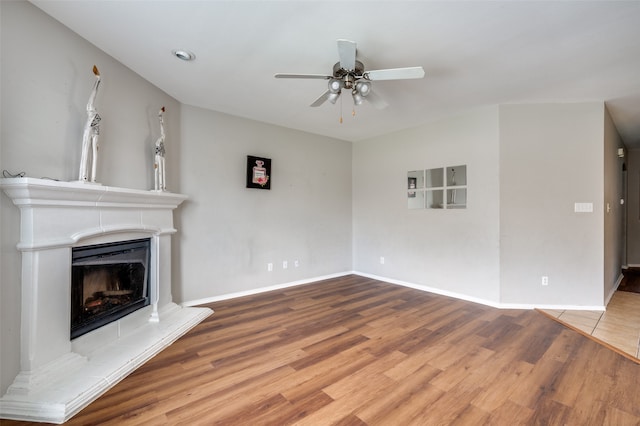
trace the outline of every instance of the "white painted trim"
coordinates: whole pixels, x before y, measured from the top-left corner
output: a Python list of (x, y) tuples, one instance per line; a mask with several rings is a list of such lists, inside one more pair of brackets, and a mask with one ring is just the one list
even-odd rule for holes
[(437, 294), (471, 302), (485, 305), (497, 308), (501, 307), (499, 303), (490, 300), (478, 298), (463, 294), (448, 291), (436, 288), (426, 286), (389, 278), (371, 274), (355, 271), (354, 274), (402, 286), (422, 291)]
[(181, 306), (187, 307), (207, 304), (219, 301), (232, 299), (277, 290), (302, 285), (313, 283), (319, 281), (355, 274), (352, 270), (338, 273), (315, 277), (291, 282), (285, 283), (238, 292), (231, 293), (183, 302)]
[(139, 234), (141, 238), (148, 238), (154, 236), (169, 234), (173, 234), (178, 231), (174, 228), (148, 227), (142, 227), (138, 225), (125, 225), (121, 226), (116, 226), (97, 228), (76, 233), (64, 238), (53, 239), (40, 241), (36, 243), (31, 242), (25, 243), (19, 242), (16, 246), (19, 251), (24, 252), (68, 247), (87, 244), (85, 240), (90, 240), (96, 238), (100, 238), (105, 242), (111, 235), (115, 236), (114, 241), (118, 241), (125, 240), (120, 235), (129, 234)]
[(149, 191), (89, 184), (77, 181), (69, 182), (25, 177), (23, 178), (0, 178), (0, 187), (12, 200), (14, 204), (20, 208), (47, 207), (92, 207), (138, 209), (142, 210), (163, 209), (174, 209), (188, 198), (186, 195), (168, 192)]
[(612, 290), (607, 296), (605, 302), (605, 307), (608, 305), (611, 299), (617, 290), (622, 281), (624, 277), (625, 276), (621, 273), (617, 279), (617, 280)]
[(239, 292), (216, 296), (184, 302), (180, 306), (196, 306), (246, 296), (312, 283), (323, 280), (340, 277), (352, 274), (414, 289), (430, 293), (441, 295), (484, 305), (500, 309), (515, 309), (530, 310), (534, 309), (553, 310), (579, 310), (602, 311), (606, 311), (606, 305), (602, 306), (598, 305), (562, 305), (502, 303), (453, 292), (376, 275), (357, 271), (347, 271), (338, 273), (291, 282)]
[(500, 307), (502, 309), (528, 309), (551, 310), (565, 310), (588, 311), (606, 311), (606, 306), (600, 305), (559, 305), (537, 304), (526, 305), (508, 304), (501, 304)]
[(365, 273), (354, 271), (354, 274), (370, 278), (427, 292), (437, 294), (484, 305), (500, 309), (520, 309), (529, 310), (533, 309), (554, 310), (587, 310), (604, 311), (606, 306), (598, 306), (558, 305), (523, 304), (503, 303), (485, 299), (478, 298), (463, 294), (448, 291), (436, 288), (415, 284), (393, 279)]

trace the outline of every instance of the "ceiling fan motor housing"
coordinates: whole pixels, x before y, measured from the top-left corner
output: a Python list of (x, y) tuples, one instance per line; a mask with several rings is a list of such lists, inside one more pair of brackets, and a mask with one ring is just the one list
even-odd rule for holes
[(337, 78), (342, 78), (345, 74), (350, 74), (361, 77), (364, 71), (364, 66), (361, 61), (355, 60), (355, 69), (351, 70), (347, 70), (342, 68), (339, 61), (333, 66), (333, 76)]

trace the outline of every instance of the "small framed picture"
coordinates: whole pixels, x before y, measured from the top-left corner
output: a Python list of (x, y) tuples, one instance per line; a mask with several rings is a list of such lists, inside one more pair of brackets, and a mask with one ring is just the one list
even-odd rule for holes
[(247, 188), (265, 189), (270, 190), (271, 180), (271, 159), (267, 158), (247, 155), (246, 185)]
[(408, 197), (411, 198), (415, 198), (416, 196), (416, 192), (415, 190), (417, 186), (417, 178), (415, 177), (408, 177), (408, 189), (409, 189), (408, 193)]

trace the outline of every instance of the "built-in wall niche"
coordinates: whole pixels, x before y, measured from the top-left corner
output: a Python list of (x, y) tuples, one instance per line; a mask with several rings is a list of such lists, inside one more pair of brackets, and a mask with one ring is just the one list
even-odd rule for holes
[(409, 209), (462, 209), (466, 208), (467, 198), (467, 170), (466, 165), (460, 165), (458, 166), (452, 166), (410, 171), (407, 174), (407, 197)]

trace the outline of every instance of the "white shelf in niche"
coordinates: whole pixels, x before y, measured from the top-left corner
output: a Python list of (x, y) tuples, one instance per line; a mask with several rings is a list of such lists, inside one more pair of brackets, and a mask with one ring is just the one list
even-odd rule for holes
[(407, 191), (408, 209), (466, 209), (467, 199), (467, 169), (466, 165), (460, 165), (456, 166), (452, 166), (410, 171), (407, 174)]

